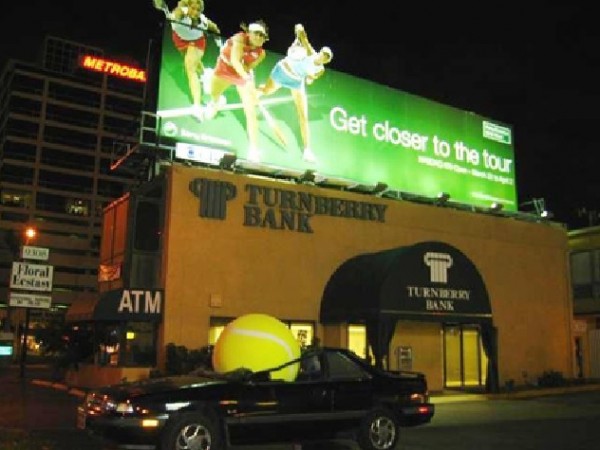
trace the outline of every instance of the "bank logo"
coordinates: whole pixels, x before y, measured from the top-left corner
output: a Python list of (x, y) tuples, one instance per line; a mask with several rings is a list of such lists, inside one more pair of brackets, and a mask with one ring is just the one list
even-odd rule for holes
[(200, 217), (224, 220), (226, 219), (227, 202), (236, 197), (237, 193), (236, 186), (229, 182), (198, 178), (191, 181), (189, 185), (189, 189), (194, 195), (200, 199), (199, 214)]
[(442, 283), (446, 284), (448, 281), (448, 270), (453, 264), (452, 256), (446, 253), (428, 252), (424, 256), (424, 262), (430, 269), (430, 281), (433, 283)]

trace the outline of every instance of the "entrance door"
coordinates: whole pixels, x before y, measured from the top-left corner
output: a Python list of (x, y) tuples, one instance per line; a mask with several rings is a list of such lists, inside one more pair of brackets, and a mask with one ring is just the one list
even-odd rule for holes
[(479, 327), (472, 325), (444, 325), (444, 385), (449, 388), (480, 387), (485, 385), (487, 358), (482, 346)]

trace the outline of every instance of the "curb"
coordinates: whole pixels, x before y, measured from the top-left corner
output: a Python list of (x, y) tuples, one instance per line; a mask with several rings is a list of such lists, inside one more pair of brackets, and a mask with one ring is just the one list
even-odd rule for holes
[(588, 385), (560, 387), (552, 388), (543, 388), (499, 394), (485, 394), (492, 399), (511, 399), (526, 398), (539, 397), (551, 395), (556, 395), (572, 393), (597, 391), (600, 390), (600, 384), (588, 384)]
[(547, 396), (583, 392), (600, 391), (600, 384), (585, 384), (587, 385), (558, 387), (554, 388), (535, 388), (527, 390), (493, 394), (482, 393), (482, 394), (459, 393), (443, 394), (435, 394), (430, 396), (431, 402), (435, 404), (464, 402), (496, 400), (508, 400), (532, 398)]
[(51, 382), (52, 381), (33, 379), (31, 382), (31, 384), (44, 387), (47, 387), (66, 392), (71, 395), (76, 396), (80, 398), (84, 398), (87, 392), (81, 389), (73, 387), (70, 387), (63, 383)]

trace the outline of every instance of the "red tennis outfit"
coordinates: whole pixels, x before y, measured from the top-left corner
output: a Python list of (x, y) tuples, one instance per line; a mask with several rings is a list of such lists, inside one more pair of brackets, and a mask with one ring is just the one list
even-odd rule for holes
[(228, 39), (223, 46), (219, 55), (215, 69), (214, 74), (236, 85), (241, 85), (245, 84), (247, 80), (241, 77), (230, 64), (231, 51), (233, 44), (233, 38), (240, 36), (242, 37), (244, 43), (242, 61), (243, 67), (248, 67), (261, 57), (265, 51), (263, 48), (250, 46), (248, 34), (244, 32), (240, 32)]
[(198, 48), (204, 52), (206, 45), (206, 37), (204, 36), (194, 40), (186, 40), (182, 38), (177, 33), (173, 31), (172, 34), (172, 39), (175, 46), (179, 51), (185, 51), (188, 47), (193, 46)]

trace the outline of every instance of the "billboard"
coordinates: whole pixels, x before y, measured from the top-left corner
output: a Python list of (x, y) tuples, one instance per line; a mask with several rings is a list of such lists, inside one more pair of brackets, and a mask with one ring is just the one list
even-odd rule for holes
[[(186, 71), (185, 52), (176, 48), (172, 35), (172, 24), (167, 21), (164, 30), (157, 110), (159, 118), (157, 132), (162, 138), (185, 144), (177, 156), (199, 160), (198, 155), (209, 154), (213, 163), (222, 153), (231, 153), (251, 164), (304, 171), (311, 170), (325, 178), (351, 180), (368, 186), (383, 182), (392, 190), (434, 197), (443, 192), (450, 194), (452, 201), (486, 207), (497, 201), (507, 210), (517, 211), (517, 200), (512, 132), (511, 126), (500, 122), (331, 69), (326, 65), (322, 76), (303, 88), (309, 125), (303, 130), (293, 90), (283, 87), (268, 95), (261, 95), (253, 114), (257, 121), (255, 137), (248, 129), (249, 125), (238, 89), (233, 85), (226, 88), (217, 99), (218, 113), (213, 116), (207, 113), (214, 74), (222, 43), (209, 35), (202, 60), (204, 68), (200, 82), (203, 106), (194, 106), (193, 89)], [(270, 51), (268, 42), (263, 46), (267, 56), (253, 69), (253, 86), (260, 87), (266, 83), (272, 70), (285, 55)], [(291, 26), (289, 43), (283, 43), (282, 47), (293, 42), (295, 30)]]

